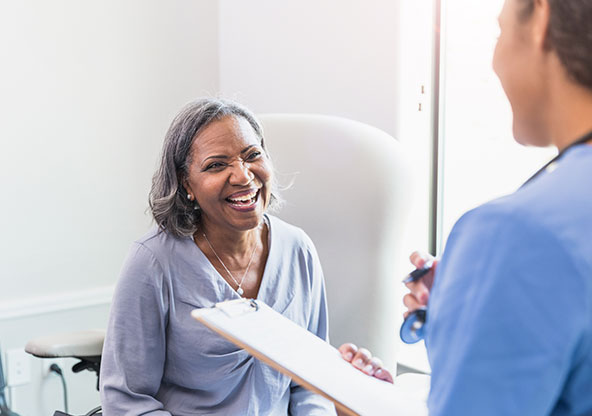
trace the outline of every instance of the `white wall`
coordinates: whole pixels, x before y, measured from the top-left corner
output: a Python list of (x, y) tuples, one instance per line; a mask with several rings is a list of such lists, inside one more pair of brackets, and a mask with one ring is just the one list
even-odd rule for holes
[(0, 295), (2, 300), (113, 284), (129, 242), (145, 229), (149, 220), (144, 214), (147, 203), (147, 192), (164, 132), (177, 109), (192, 97), (207, 92), (216, 92), (218, 77), (216, 8), (213, 2), (176, 1), (174, 7), (158, 1), (120, 1), (81, 2), (74, 0), (45, 1), (31, 0), (2, 2), (0, 29), (3, 58), (0, 77), (2, 122), (0, 126), (0, 168), (3, 209), (0, 219), (3, 286)]
[[(93, 290), (104, 306), (109, 299), (103, 299), (114, 283), (130, 243), (145, 232), (151, 221), (146, 214), (148, 190), (164, 134), (172, 118), (181, 106), (196, 96), (218, 93), (218, 45), (217, 2), (210, 1), (177, 0), (171, 3), (153, 0), (105, 1), (94, 2), (71, 0), (8, 0), (0, 3), (0, 161), (1, 216), (0, 227), (0, 339), (3, 349), (23, 347), (26, 338), (65, 328), (60, 322), (70, 322), (69, 328), (84, 328), (87, 322), (105, 323), (108, 308), (89, 306), (91, 313), (75, 309), (43, 317), (44, 326), (34, 325), (35, 318), (23, 318), (39, 299), (43, 302), (66, 295), (70, 300), (80, 296), (92, 303)], [(28, 398), (15, 404), (15, 410), (32, 416), (38, 411), (29, 406), (40, 393), (24, 386), (15, 388), (15, 397)], [(51, 409), (46, 409), (40, 414), (49, 414)]]
[(399, 1), (373, 0), (364, 1), (346, 0), (303, 0), (299, 1), (249, 0), (220, 0), (220, 89), (224, 94), (238, 99), (257, 112), (304, 112), (336, 115), (350, 118), (370, 124), (394, 135), (397, 124), (397, 95), (399, 68), (397, 57), (397, 37)]

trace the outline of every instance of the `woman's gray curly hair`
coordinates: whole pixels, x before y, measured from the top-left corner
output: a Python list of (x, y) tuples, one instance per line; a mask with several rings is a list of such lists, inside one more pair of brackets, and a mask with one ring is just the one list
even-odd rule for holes
[[(248, 121), (260, 141), (262, 147), (269, 157), (264, 141), (263, 131), (261, 125), (252, 113), (242, 105), (229, 100), (210, 98), (202, 98), (190, 103), (183, 108), (173, 121), (166, 134), (163, 146), (160, 165), (153, 177), (151, 189), (149, 195), (149, 204), (152, 215), (161, 230), (168, 232), (178, 237), (194, 235), (199, 225), (201, 214), (199, 209), (195, 209), (196, 202), (188, 200), (186, 191), (182, 184), (188, 174), (189, 166), (191, 162), (191, 150), (194, 139), (206, 126), (227, 116), (241, 117)], [(279, 198), (272, 191), (270, 203), (271, 207), (278, 205)]]

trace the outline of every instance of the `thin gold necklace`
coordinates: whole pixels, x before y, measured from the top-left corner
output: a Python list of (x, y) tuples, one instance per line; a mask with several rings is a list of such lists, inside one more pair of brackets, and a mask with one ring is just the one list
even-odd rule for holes
[(240, 282), (236, 280), (232, 274), (218, 255), (215, 250), (211, 243), (204, 232), (201, 232), (215, 256), (223, 267), (229, 276), (232, 280), (237, 286), (236, 291), (241, 298), (244, 293), (242, 286), (244, 280), (247, 274), (253, 260), (255, 252), (259, 244), (256, 243), (252, 252), (249, 262), (243, 275)]

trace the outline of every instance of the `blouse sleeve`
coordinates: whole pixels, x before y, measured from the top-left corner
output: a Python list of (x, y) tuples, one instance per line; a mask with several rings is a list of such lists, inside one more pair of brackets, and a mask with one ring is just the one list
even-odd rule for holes
[(143, 245), (136, 243), (132, 248), (124, 265), (113, 299), (102, 356), (100, 379), (101, 387), (100, 392), (103, 412), (105, 416), (147, 415), (156, 416), (170, 416), (170, 412), (164, 411), (162, 403), (155, 398), (160, 386), (164, 368), (166, 344), (165, 330), (167, 324), (168, 296), (162, 270), (153, 254)]
[[(311, 311), (307, 329), (316, 335), (320, 338), (329, 342), (328, 323), (328, 316), (325, 287), (323, 274), (320, 262), (315, 247), (309, 239), (310, 246), (308, 268), (310, 287), (311, 285)], [(305, 416), (336, 415), (333, 403), (327, 399), (304, 388), (293, 382), (291, 384), (290, 407), (289, 415), (294, 416)]]

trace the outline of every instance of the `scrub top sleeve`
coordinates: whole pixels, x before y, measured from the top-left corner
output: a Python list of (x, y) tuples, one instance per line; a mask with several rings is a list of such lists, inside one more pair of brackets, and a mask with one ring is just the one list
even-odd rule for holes
[(154, 255), (144, 246), (136, 243), (131, 250), (125, 263), (114, 296), (102, 355), (101, 374), (101, 398), (103, 413), (107, 416), (137, 415), (170, 416), (170, 412), (164, 411), (162, 403), (155, 398), (162, 381), (166, 349), (165, 332), (167, 322), (168, 296), (162, 270)]
[[(320, 262), (316, 251), (312, 243), (309, 239), (309, 250), (308, 277), (311, 289), (310, 297), (311, 299), (311, 311), (307, 329), (322, 339), (328, 341), (328, 316), (325, 287), (323, 274)], [(333, 403), (329, 400), (304, 388), (293, 382), (290, 387), (290, 409), (289, 414), (293, 416), (307, 416), (336, 415)]]
[(428, 311), (427, 349), (432, 367), (431, 389), (428, 404), (430, 415), (477, 414), (482, 416), (507, 414), (532, 415), (549, 414), (555, 406), (562, 386), (569, 372), (569, 363), (578, 347), (586, 318), (577, 314), (585, 309), (584, 279), (573, 264), (568, 252), (552, 233), (524, 218), (513, 219), (510, 215), (484, 216), (474, 215), (461, 226), (460, 232), (452, 232), (439, 268)]

